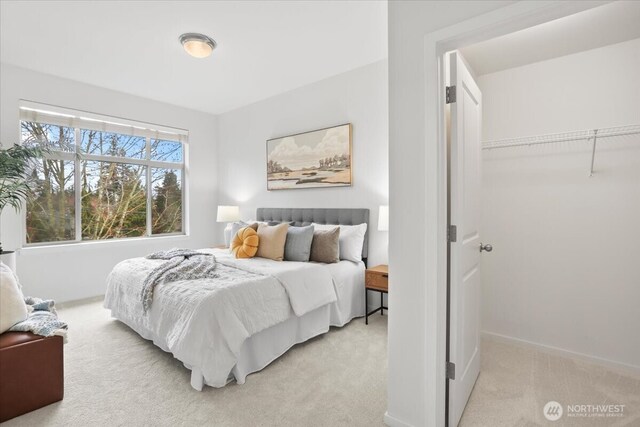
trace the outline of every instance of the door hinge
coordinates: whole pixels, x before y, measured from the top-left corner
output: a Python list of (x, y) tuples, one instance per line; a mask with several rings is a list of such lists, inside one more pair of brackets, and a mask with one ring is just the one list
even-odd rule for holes
[(455, 225), (450, 225), (448, 229), (448, 241), (451, 242), (457, 242), (457, 226)]
[(447, 379), (454, 380), (455, 380), (455, 364), (451, 362), (447, 362), (446, 371), (446, 375)]
[(456, 86), (454, 85), (452, 86), (447, 86), (446, 89), (446, 104), (455, 103), (456, 101)]

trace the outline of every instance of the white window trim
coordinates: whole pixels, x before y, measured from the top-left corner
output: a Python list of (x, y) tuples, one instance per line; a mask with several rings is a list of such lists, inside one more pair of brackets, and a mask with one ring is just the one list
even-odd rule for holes
[(45, 117), (47, 123), (74, 128), (79, 127), (86, 129), (117, 133), (123, 133), (138, 136), (149, 136), (153, 138), (171, 140), (186, 143), (188, 138), (187, 130), (131, 120), (122, 118), (99, 114), (24, 100), (19, 101), (20, 116), (22, 120), (39, 122)]
[[(173, 128), (93, 113), (22, 100), (18, 103), (20, 110), (18, 126), (20, 135), (22, 135), (21, 121), (32, 121), (74, 128), (74, 152), (55, 151), (43, 157), (46, 159), (74, 161), (74, 205), (75, 239), (46, 242), (28, 243), (26, 229), (26, 208), (22, 210), (22, 248), (39, 248), (66, 245), (74, 246), (100, 243), (134, 241), (172, 237), (188, 237), (188, 158), (188, 130)], [(146, 195), (147, 201), (146, 230), (145, 235), (132, 237), (90, 240), (82, 240), (81, 209), (81, 191), (77, 191), (81, 184), (81, 164), (82, 160), (141, 165), (146, 166)], [(181, 203), (182, 225), (182, 232), (156, 234), (152, 234), (152, 204), (153, 192), (151, 168), (177, 169), (181, 171), (182, 197)], [(83, 154), (80, 150), (80, 129), (87, 129), (145, 137), (145, 159), (138, 159), (104, 155)], [(180, 142), (183, 148), (183, 163), (155, 161), (151, 159), (151, 139), (159, 139)]]

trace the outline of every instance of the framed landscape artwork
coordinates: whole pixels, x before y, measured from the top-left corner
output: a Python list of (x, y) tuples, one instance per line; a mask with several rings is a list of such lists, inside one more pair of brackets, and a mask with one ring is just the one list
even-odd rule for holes
[(273, 190), (311, 188), (322, 188), (346, 186), (351, 186), (352, 182), (351, 163), (351, 123), (278, 138), (267, 141), (267, 190)]

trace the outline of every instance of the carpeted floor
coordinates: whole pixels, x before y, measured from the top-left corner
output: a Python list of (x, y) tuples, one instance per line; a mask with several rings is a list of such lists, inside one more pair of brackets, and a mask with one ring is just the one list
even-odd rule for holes
[[(109, 316), (98, 301), (60, 309), (61, 318), (70, 323), (70, 341), (65, 347), (65, 400), (3, 423), (3, 427), (24, 426), (293, 426), (381, 426), (386, 407), (387, 339), (387, 316), (372, 315), (368, 327), (361, 318), (292, 349), (261, 372), (250, 375), (244, 385), (231, 384), (221, 389), (206, 388), (199, 393), (189, 386), (190, 373), (181, 363)], [(482, 353), (482, 370), (459, 426), (505, 427), (526, 426), (640, 426), (640, 379), (615, 373), (600, 367), (514, 345), (484, 339)], [(622, 418), (566, 418), (553, 422), (544, 419), (542, 408), (550, 399), (564, 404), (625, 404)]]
[[(582, 427), (601, 426), (640, 427), (640, 379), (629, 375), (621, 375), (599, 366), (577, 360), (552, 355), (526, 347), (485, 339), (482, 343), (482, 360), (481, 371), (460, 423), (459, 427), (489, 426), (494, 427), (573, 426)], [(567, 417), (567, 405), (606, 405), (611, 404), (625, 405), (622, 417)], [(549, 421), (544, 417), (543, 408), (548, 401), (555, 401), (564, 406), (564, 415), (556, 421)]]
[(372, 316), (367, 327), (362, 319), (356, 319), (342, 328), (332, 328), (331, 332), (295, 347), (262, 371), (249, 376), (244, 385), (231, 384), (221, 389), (206, 387), (200, 393), (190, 387), (190, 373), (180, 362), (142, 338), (123, 324), (110, 318), (99, 301), (59, 310), (60, 317), (70, 324), (69, 342), (65, 347), (65, 397), (62, 401), (3, 423), (3, 427), (24, 426), (345, 426), (382, 426), (386, 403), (386, 316)]

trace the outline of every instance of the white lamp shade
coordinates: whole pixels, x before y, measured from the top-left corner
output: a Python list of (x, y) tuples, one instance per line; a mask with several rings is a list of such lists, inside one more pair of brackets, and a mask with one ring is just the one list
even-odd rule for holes
[(222, 206), (218, 206), (217, 215), (217, 222), (231, 222), (240, 220), (239, 206), (224, 206), (220, 205)]
[(389, 229), (389, 207), (388, 205), (384, 205), (379, 207), (378, 223), (378, 230), (381, 231), (388, 231)]

